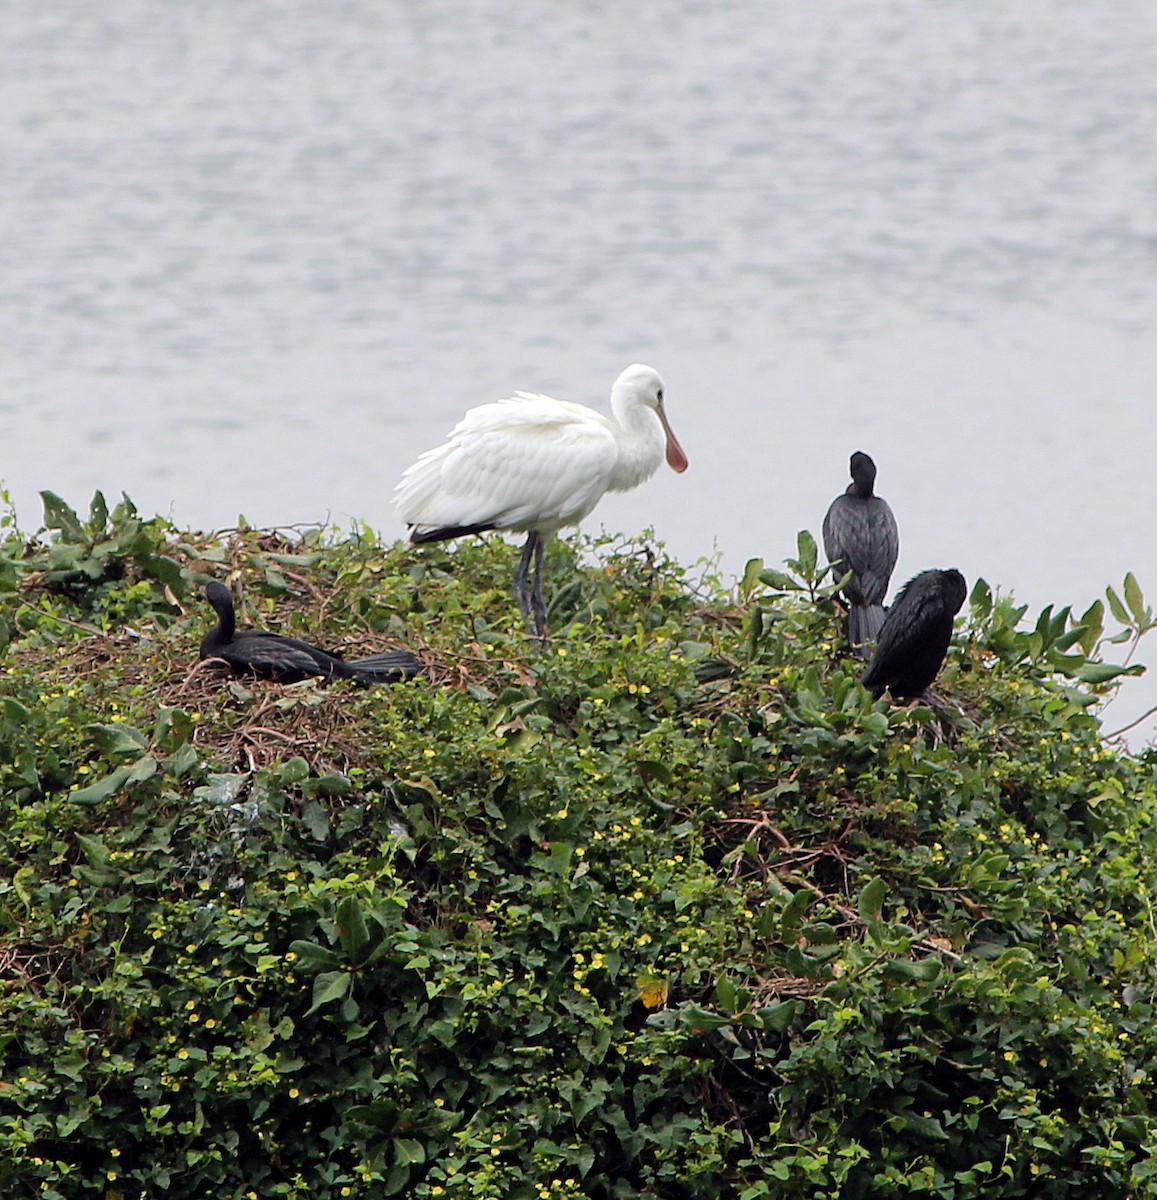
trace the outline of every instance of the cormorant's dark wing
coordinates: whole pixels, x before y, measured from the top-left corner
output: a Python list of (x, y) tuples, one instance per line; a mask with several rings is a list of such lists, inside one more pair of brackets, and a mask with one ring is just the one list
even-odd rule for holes
[(325, 653), (295, 639), (261, 631), (244, 631), (235, 635), (228, 645), (212, 651), (214, 657), (222, 658), (237, 670), (284, 682), (297, 682), (306, 678), (320, 675), (327, 676), (332, 673)]
[(852, 570), (853, 576), (843, 590), (844, 599), (851, 605), (878, 604), (882, 599), (884, 589), (869, 595), (864, 586), (866, 573), (871, 571), (876, 553), (876, 538), (872, 527), (870, 501), (845, 495), (835, 498), (824, 520), (823, 535), (825, 550), (829, 563), (838, 561), (837, 578)]
[(899, 546), (898, 528), (893, 514), (888, 503), (877, 496), (865, 501), (862, 540), (856, 551), (857, 573), (856, 580), (864, 605), (882, 604), (887, 591), (889, 580), (898, 558)]
[(938, 572), (926, 572), (909, 581), (892, 606), (879, 633), (875, 653), (863, 680), (866, 687), (881, 691), (886, 687), (905, 694), (919, 694), (931, 684), (943, 662), (951, 636), (954, 615), (939, 584)]
[[(825, 516), (822, 529), (822, 535), (826, 557), (829, 563), (838, 563), (836, 570), (836, 579), (850, 571), (857, 572), (858, 548), (866, 532), (861, 507), (862, 501), (841, 494), (833, 500)], [(858, 591), (854, 577), (845, 588), (846, 597), (850, 603), (858, 603)]]
[(345, 664), (356, 673), (356, 677), (367, 682), (398, 682), (412, 678), (424, 671), (425, 667), (421, 660), (409, 650), (398, 649), (383, 652)]
[(827, 559), (829, 563), (844, 559), (844, 537), (846, 525), (843, 514), (845, 496), (841, 495), (833, 500), (824, 518), (822, 529), (822, 538)]

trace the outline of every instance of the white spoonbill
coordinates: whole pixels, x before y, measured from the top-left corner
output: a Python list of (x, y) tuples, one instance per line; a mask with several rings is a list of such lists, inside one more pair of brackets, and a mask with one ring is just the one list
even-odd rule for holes
[[(604, 493), (633, 489), (654, 474), (664, 456), (672, 470), (684, 472), (689, 462), (666, 420), (663, 379), (652, 367), (634, 363), (620, 374), (611, 388), (612, 419), (584, 405), (526, 392), (469, 409), (441, 445), (425, 452), (404, 472), (393, 499), (409, 529), (411, 543), (422, 544), (490, 530), (525, 531), (528, 535), (514, 580), (514, 592), (523, 615), (538, 637), (546, 637), (546, 611), (542, 591), (545, 543), (560, 527), (576, 525), (592, 511)], [(534, 586), (528, 594), (527, 577), (534, 558)]]

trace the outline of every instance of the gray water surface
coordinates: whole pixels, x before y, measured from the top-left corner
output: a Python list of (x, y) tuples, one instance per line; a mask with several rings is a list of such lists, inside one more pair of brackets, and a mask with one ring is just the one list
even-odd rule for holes
[[(603, 503), (586, 525), (630, 532), (651, 524), (684, 562), (717, 555), (727, 574), (755, 555), (778, 563), (845, 484), (848, 453), (869, 450), (902, 529), (896, 584), (923, 567), (958, 565), (1032, 604), (1087, 604), (1130, 568), (1157, 598), (1154, 365), (1157, 354), (1157, 5), (1135, 2), (799, 3), (749, 1), (549, 5), (201, 0), (16, 3), (0, 21), (0, 471), (26, 527), (37, 524), (39, 487), (83, 505), (97, 486), (195, 527), (359, 520), (401, 535), (389, 498), (401, 470), (472, 405), (523, 388), (603, 405), (612, 379), (630, 361), (650, 362), (666, 376), (669, 413), (692, 466)], [(1147, 680), (1115, 704), (1110, 727), (1157, 700)]]

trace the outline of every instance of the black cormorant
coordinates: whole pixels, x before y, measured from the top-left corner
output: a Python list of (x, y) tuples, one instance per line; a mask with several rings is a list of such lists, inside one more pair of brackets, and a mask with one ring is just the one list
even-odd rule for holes
[(210, 582), (203, 593), (218, 614), (218, 624), (200, 640), (200, 659), (217, 658), (229, 664), (235, 673), (252, 675), (285, 683), (295, 683), (313, 676), (328, 681), (338, 678), (350, 678), (367, 683), (393, 683), (412, 678), (424, 669), (420, 660), (408, 650), (393, 650), (350, 662), (295, 638), (261, 630), (236, 630), (234, 603), (230, 590), (219, 582)]
[(965, 581), (959, 570), (932, 570), (920, 572), (905, 584), (888, 611), (879, 633), (873, 658), (861, 681), (877, 698), (887, 689), (897, 700), (925, 696), (943, 663), (952, 634), (954, 617), (965, 601), (967, 590)]
[(876, 639), (885, 620), (883, 601), (898, 555), (899, 539), (895, 518), (887, 502), (873, 493), (876, 468), (871, 456), (857, 450), (850, 458), (851, 482), (844, 493), (831, 502), (823, 523), (824, 548), (829, 562), (839, 562), (838, 576), (851, 571), (852, 575), (842, 593), (849, 610), (847, 627), (849, 641), (855, 648)]

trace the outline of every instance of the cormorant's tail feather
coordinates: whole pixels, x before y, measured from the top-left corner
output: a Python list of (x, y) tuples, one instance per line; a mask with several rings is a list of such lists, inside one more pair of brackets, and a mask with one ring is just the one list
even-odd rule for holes
[(469, 525), (437, 527), (428, 527), (410, 526), (410, 543), (417, 545), (443, 541), (472, 534), (490, 531), (497, 527), (492, 523), (478, 523)]
[(858, 647), (877, 639), (885, 619), (885, 609), (881, 604), (865, 605), (853, 605), (849, 608), (848, 619), (848, 637), (851, 644)]
[(346, 664), (355, 672), (355, 677), (366, 682), (384, 683), (399, 682), (410, 679), (424, 672), (425, 668), (420, 659), (408, 650), (400, 649), (387, 651), (350, 662)]

